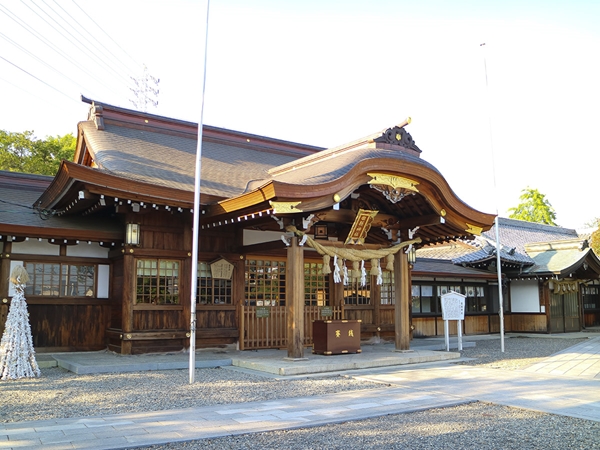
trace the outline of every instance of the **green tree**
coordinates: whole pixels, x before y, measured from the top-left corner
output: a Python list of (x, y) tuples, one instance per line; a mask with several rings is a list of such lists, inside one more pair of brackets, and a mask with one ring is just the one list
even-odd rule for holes
[(521, 190), (522, 193), (520, 197), (521, 202), (517, 207), (509, 208), (509, 218), (550, 225), (557, 226), (555, 222), (556, 216), (554, 209), (544, 194), (541, 194), (537, 189), (533, 189), (528, 187), (528, 188)]
[(55, 175), (63, 159), (72, 160), (75, 152), (76, 140), (72, 134), (67, 134), (63, 136), (49, 137), (45, 139), (37, 139), (32, 131), (18, 132), (8, 132), (0, 129), (0, 170), (48, 175)]
[(589, 243), (590, 247), (594, 252), (595, 254), (600, 256), (600, 218), (596, 218), (592, 221), (585, 224), (587, 228), (596, 228), (591, 234), (589, 239)]

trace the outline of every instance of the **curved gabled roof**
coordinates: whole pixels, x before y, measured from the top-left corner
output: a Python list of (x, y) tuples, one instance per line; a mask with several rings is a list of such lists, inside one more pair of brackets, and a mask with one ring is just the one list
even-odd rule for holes
[[(298, 212), (319, 213), (318, 220), (346, 225), (354, 220), (357, 207), (378, 211), (376, 240), (388, 242), (419, 226), (419, 235), (425, 242), (436, 242), (476, 235), (490, 228), (495, 216), (474, 210), (459, 199), (436, 168), (419, 157), (421, 152), (404, 126), (406, 122), (347, 144), (326, 150), (315, 147), (211, 127), (203, 127), (202, 152), (201, 199), (203, 206), (202, 225), (217, 226), (230, 224), (244, 215), (265, 212), (291, 216)], [(88, 120), (79, 124), (78, 144), (74, 163), (63, 163), (53, 182), (36, 205), (57, 210), (62, 214), (92, 214), (106, 206), (108, 196), (115, 206), (125, 200), (132, 208), (147, 207), (146, 203), (164, 204), (166, 208), (192, 209), (197, 130), (196, 124), (125, 109), (86, 100), (92, 104)], [(330, 213), (334, 204), (342, 204), (342, 216)]]
[[(404, 142), (381, 142), (378, 138), (391, 134), (387, 131), (349, 144), (320, 152), (268, 170), (270, 176), (252, 185), (249, 191), (211, 206), (203, 219), (204, 223), (222, 223), (248, 213), (272, 210), (276, 215), (285, 214), (277, 209), (277, 204), (293, 205), (286, 213), (314, 213), (332, 208), (335, 204), (347, 202), (353, 196), (379, 212), (405, 222), (401, 228), (405, 229), (427, 225), (428, 229), (419, 231), (430, 242), (476, 235), (492, 226), (494, 216), (474, 210), (457, 197), (441, 174), (434, 166), (420, 158), (417, 150), (403, 146)], [(392, 135), (407, 136), (405, 130), (395, 126)], [(335, 215), (327, 213), (325, 218), (318, 216), (319, 220), (335, 221)], [(368, 193), (370, 187), (382, 193), (377, 196)]]

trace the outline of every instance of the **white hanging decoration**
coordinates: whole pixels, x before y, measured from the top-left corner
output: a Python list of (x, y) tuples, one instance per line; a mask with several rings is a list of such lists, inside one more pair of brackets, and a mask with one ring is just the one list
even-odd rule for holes
[(382, 271), (380, 267), (380, 263), (378, 259), (377, 261), (378, 268), (377, 279), (377, 285), (382, 285), (383, 283)]
[(338, 264), (338, 259), (337, 255), (334, 255), (334, 261), (333, 263), (334, 267), (333, 278), (335, 283), (339, 283), (342, 281), (340, 273), (340, 268)]
[(10, 280), (15, 286), (15, 294), (12, 299), (3, 334), (0, 344), (0, 380), (8, 380), (29, 377), (38, 377), (41, 373), (36, 360), (27, 308), (24, 295), (25, 284), (30, 280), (26, 271), (22, 266), (16, 266), (11, 273)]
[(361, 261), (360, 272), (360, 280), (361, 286), (365, 286), (366, 284), (366, 280), (367, 276), (364, 264), (364, 260)]
[(343, 284), (348, 286), (349, 282), (348, 270), (344, 262), (342, 262), (343, 266)]

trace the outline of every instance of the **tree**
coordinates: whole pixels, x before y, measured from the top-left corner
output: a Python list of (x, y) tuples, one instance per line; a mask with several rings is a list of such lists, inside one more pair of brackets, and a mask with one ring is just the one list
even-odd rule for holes
[(600, 256), (600, 218), (596, 218), (591, 221), (585, 224), (586, 228), (595, 229), (591, 234), (589, 240), (588, 240), (590, 248), (592, 249), (595, 254)]
[(75, 152), (76, 140), (72, 134), (67, 134), (63, 136), (49, 137), (45, 139), (37, 139), (32, 131), (26, 131), (21, 133), (9, 132), (0, 129), (0, 170), (47, 175), (55, 175), (63, 159), (72, 160)]
[(528, 188), (521, 190), (522, 193), (520, 197), (521, 202), (517, 207), (509, 208), (509, 218), (550, 225), (557, 226), (555, 222), (556, 216), (554, 209), (544, 194), (541, 194), (537, 189), (533, 189), (528, 187)]

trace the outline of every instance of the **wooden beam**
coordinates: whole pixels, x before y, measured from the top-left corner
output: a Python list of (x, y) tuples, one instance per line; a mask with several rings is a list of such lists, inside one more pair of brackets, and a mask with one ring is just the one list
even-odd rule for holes
[[(396, 216), (388, 214), (378, 213), (374, 218), (370, 228), (381, 228), (379, 227), (398, 229), (408, 229), (418, 226), (422, 227), (426, 226), (437, 225), (444, 222), (439, 214), (433, 214), (422, 216), (417, 216), (406, 219), (401, 219)], [(341, 209), (339, 210), (332, 210), (316, 213), (315, 214), (319, 221), (352, 224), (356, 217), (356, 212), (348, 209)]]

